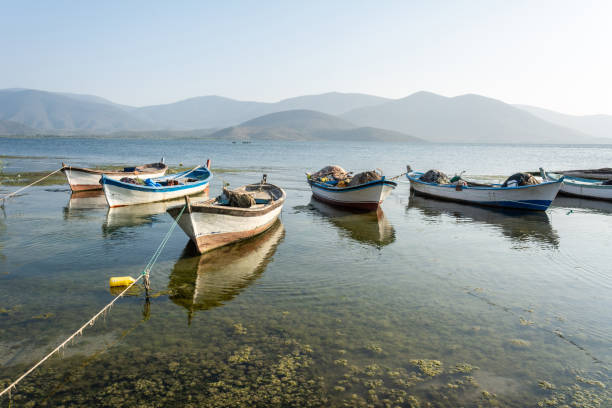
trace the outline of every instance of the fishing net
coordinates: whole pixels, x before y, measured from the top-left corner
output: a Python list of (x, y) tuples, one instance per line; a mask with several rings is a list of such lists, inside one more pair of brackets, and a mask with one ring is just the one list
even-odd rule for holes
[(366, 172), (359, 173), (354, 176), (347, 185), (350, 187), (359, 185), (367, 183), (371, 181), (379, 180), (381, 179), (381, 175), (375, 171), (364, 171)]
[(535, 185), (540, 183), (535, 177), (530, 174), (526, 173), (516, 173), (511, 176), (507, 179), (506, 179), (502, 185), (502, 187), (512, 187), (528, 185)]
[(250, 194), (246, 193), (237, 192), (226, 189), (224, 189), (223, 192), (229, 201), (229, 206), (233, 207), (244, 208), (249, 208), (255, 204), (255, 200)]
[(444, 173), (438, 170), (433, 169), (428, 171), (420, 177), (420, 180), (426, 182), (430, 183), (443, 184), (450, 184), (450, 180), (448, 176)]
[(319, 180), (323, 178), (332, 178), (337, 181), (344, 180), (350, 176), (350, 173), (345, 170), (339, 166), (334, 165), (330, 165), (323, 168), (315, 173), (311, 174), (311, 179), (315, 180)]

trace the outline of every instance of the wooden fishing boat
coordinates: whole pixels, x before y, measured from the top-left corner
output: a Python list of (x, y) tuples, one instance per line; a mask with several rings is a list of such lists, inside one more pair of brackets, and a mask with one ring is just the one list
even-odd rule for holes
[(112, 179), (103, 174), (100, 182), (101, 182), (108, 205), (112, 208), (115, 207), (169, 200), (208, 191), (209, 183), (212, 178), (212, 174), (209, 168), (210, 160), (206, 165), (200, 166), (188, 171), (172, 175), (145, 180), (144, 185), (135, 183), (135, 179), (125, 178), (118, 180)]
[[(166, 211), (175, 218), (180, 226), (196, 245), (199, 252), (204, 253), (211, 250), (237, 241), (255, 236), (269, 229), (279, 217), (286, 197), (285, 191), (274, 185), (266, 183), (265, 175), (262, 182), (242, 186), (213, 199), (197, 203), (192, 203), (187, 199), (187, 207), (182, 216), (177, 220), (183, 206), (171, 208)], [(231, 206), (227, 194), (250, 195), (254, 200), (254, 204), (247, 208)]]
[(559, 174), (550, 172), (546, 172), (545, 175), (547, 180), (553, 181), (564, 180), (560, 190), (561, 194), (592, 199), (612, 201), (612, 185), (604, 185), (602, 180), (566, 176)]
[(410, 172), (405, 175), (410, 181), (411, 188), (415, 193), (440, 199), (473, 204), (489, 206), (543, 211), (547, 209), (556, 196), (561, 186), (563, 178), (557, 181), (545, 181), (540, 184), (527, 185), (514, 187), (504, 187), (500, 184), (481, 184), (467, 181), (467, 185), (441, 184), (426, 182), (419, 179), (425, 173), (419, 172)]
[(307, 176), (307, 180), (311, 188), (313, 196), (317, 199), (328, 204), (367, 210), (376, 210), (397, 186), (396, 182), (386, 180), (383, 175), (381, 179), (368, 182), (356, 186), (340, 187), (323, 182), (313, 180)]
[(126, 177), (138, 178), (143, 180), (149, 178), (156, 178), (164, 176), (168, 168), (163, 162), (159, 162), (133, 167), (126, 167), (122, 170), (102, 170), (70, 166), (62, 163), (62, 171), (66, 177), (69, 185), (73, 192), (92, 190), (99, 190), (103, 188), (100, 182), (101, 176), (104, 174), (107, 178), (117, 180)]

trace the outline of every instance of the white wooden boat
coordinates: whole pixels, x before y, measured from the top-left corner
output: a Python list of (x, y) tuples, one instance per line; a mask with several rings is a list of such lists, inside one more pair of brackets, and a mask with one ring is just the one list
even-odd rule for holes
[[(248, 208), (242, 208), (230, 206), (225, 195), (204, 202), (194, 203), (187, 200), (187, 208), (177, 222), (196, 245), (200, 254), (240, 240), (249, 238), (264, 232), (273, 225), (280, 215), (286, 196), (285, 191), (274, 185), (265, 183), (265, 175), (261, 183), (245, 185), (231, 191), (238, 193), (245, 193), (251, 195), (255, 200), (255, 204)], [(168, 209), (169, 214), (176, 219), (180, 213), (182, 206)]]
[(557, 181), (562, 179), (563, 183), (560, 190), (560, 193), (567, 195), (592, 199), (612, 201), (612, 185), (604, 185), (602, 180), (589, 179), (576, 177), (566, 176), (560, 174), (549, 172), (545, 172), (546, 179), (552, 181)]
[(145, 185), (137, 184), (130, 182), (112, 179), (102, 175), (101, 182), (109, 207), (115, 207), (169, 200), (208, 191), (209, 183), (212, 178), (212, 174), (208, 166), (203, 165), (192, 170), (172, 175), (147, 180)]
[(477, 183), (470, 183), (466, 186), (450, 184), (443, 184), (431, 183), (420, 180), (423, 173), (419, 172), (411, 172), (406, 175), (410, 181), (411, 189), (417, 194), (441, 199), (480, 205), (508, 208), (512, 208), (543, 211), (547, 209), (556, 196), (562, 184), (562, 179), (555, 181), (545, 181), (540, 184), (529, 185), (514, 187), (504, 187), (500, 184), (485, 185)]
[(386, 180), (384, 176), (381, 179), (350, 187), (338, 187), (322, 182), (315, 181), (307, 177), (307, 180), (311, 188), (313, 196), (319, 200), (329, 204), (367, 210), (376, 210), (398, 185), (395, 182)]
[(164, 176), (168, 168), (163, 162), (159, 162), (133, 167), (127, 167), (122, 170), (102, 170), (78, 167), (70, 166), (62, 163), (62, 171), (66, 177), (69, 185), (73, 192), (92, 190), (99, 190), (103, 188), (100, 182), (101, 177), (103, 174), (108, 178), (116, 180), (126, 177), (130, 177), (139, 178), (143, 180), (149, 178), (156, 178)]
[(266, 269), (285, 233), (281, 222), (277, 221), (265, 232), (253, 238), (220, 248), (202, 255), (193, 256), (193, 249), (191, 243), (186, 247), (183, 255), (175, 264), (170, 276), (168, 286), (170, 301), (187, 309), (190, 318), (195, 311), (205, 310), (220, 306), (230, 301), (239, 294), (258, 278)]

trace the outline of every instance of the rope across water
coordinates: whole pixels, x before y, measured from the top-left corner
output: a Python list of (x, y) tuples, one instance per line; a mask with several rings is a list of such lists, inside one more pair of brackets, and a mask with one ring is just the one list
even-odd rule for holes
[(151, 258), (141, 273), (135, 281), (128, 286), (110, 302), (65, 340), (7, 387), (0, 392), (0, 396), (7, 394), (10, 396), (11, 390), (15, 390), (18, 383), (34, 371), (48, 359), (53, 355), (65, 347), (68, 342), (72, 340), (78, 335), (82, 335), (83, 330), (88, 326), (93, 326), (98, 318), (111, 308), (114, 303), (126, 293), (142, 278), (148, 279), (148, 275), (162, 252), (177, 224), (186, 208), (186, 204), (181, 210)]
[(39, 179), (33, 182), (28, 185), (21, 188), (12, 193), (8, 194), (0, 199), (3, 203), (1, 204), (4, 205), (4, 202), (9, 198), (28, 188), (41, 181), (62, 170), (62, 168), (60, 168)]

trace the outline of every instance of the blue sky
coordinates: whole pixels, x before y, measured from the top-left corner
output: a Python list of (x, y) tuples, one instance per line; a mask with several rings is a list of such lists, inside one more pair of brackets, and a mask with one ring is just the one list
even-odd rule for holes
[(167, 1), (5, 1), (0, 0), (0, 88), (20, 87), (98, 95), (123, 104), (142, 105), (167, 103), (193, 96), (216, 94), (243, 100), (274, 101), (291, 96), (329, 92), (363, 92), (397, 99), (423, 89), (449, 96), (475, 92), (511, 103), (525, 103), (574, 114), (612, 113), (612, 72), (611, 29), (612, 2), (606, 1), (350, 1)]

